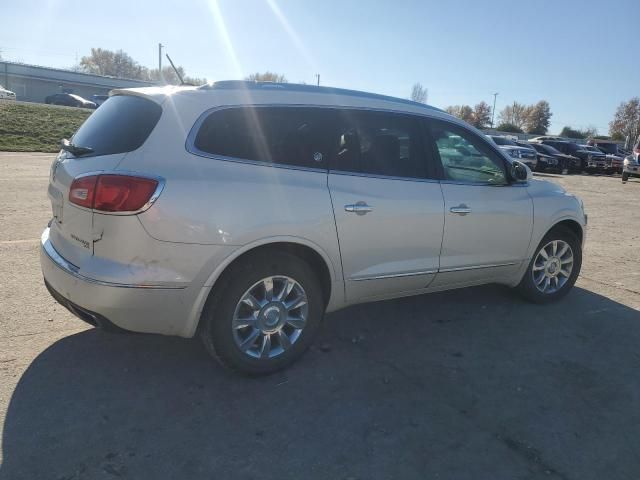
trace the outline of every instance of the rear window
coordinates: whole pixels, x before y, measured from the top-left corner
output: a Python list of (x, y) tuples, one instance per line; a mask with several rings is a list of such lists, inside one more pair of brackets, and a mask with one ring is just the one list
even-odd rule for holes
[(157, 123), (163, 110), (158, 104), (138, 96), (121, 95), (109, 98), (85, 121), (73, 137), (73, 143), (78, 146), (91, 148), (95, 151), (91, 155), (105, 155), (129, 152), (139, 148), (146, 140)]

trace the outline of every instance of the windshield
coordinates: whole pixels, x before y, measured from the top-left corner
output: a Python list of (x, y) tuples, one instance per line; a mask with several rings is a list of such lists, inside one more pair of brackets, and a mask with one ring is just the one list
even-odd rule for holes
[(517, 146), (514, 142), (504, 137), (494, 136), (491, 137), (496, 144), (500, 146)]
[(602, 144), (597, 144), (597, 147), (601, 150), (607, 153), (613, 154), (617, 153), (618, 149), (616, 144), (613, 144), (606, 143)]
[(546, 153), (553, 155), (557, 155), (561, 154), (561, 152), (555, 148), (549, 145), (539, 145), (540, 148)]
[(138, 96), (123, 95), (112, 97), (105, 101), (85, 122), (73, 137), (72, 141), (76, 146), (90, 148), (94, 151), (93, 155), (105, 155), (132, 151), (140, 147), (145, 141), (159, 120), (162, 110), (160, 106), (154, 102)]

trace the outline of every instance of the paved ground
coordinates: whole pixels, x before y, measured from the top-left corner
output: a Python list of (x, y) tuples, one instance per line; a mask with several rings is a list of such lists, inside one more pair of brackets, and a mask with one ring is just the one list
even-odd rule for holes
[(432, 479), (640, 479), (640, 214), (640, 180), (622, 184), (619, 178), (585, 176), (549, 177), (583, 198), (591, 218), (583, 272), (574, 291), (562, 302), (544, 307), (526, 304), (501, 287), (485, 287), (354, 307), (328, 317), (317, 345), (293, 368), (271, 377), (255, 380), (232, 376), (209, 360), (197, 341), (139, 335), (111, 335), (87, 328), (51, 299), (42, 285), (37, 256), (39, 234), (51, 215), (45, 192), (51, 155), (0, 154), (0, 419), (2, 438), (0, 479), (320, 478), (339, 479), (427, 478)]

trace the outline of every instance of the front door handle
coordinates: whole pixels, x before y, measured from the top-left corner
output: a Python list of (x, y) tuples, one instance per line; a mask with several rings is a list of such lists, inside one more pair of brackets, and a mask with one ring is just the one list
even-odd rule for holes
[(351, 213), (355, 213), (358, 215), (364, 215), (367, 213), (372, 211), (372, 207), (365, 202), (360, 201), (355, 204), (350, 204), (344, 206), (345, 211)]
[(460, 204), (459, 206), (453, 207), (450, 208), (450, 212), (456, 214), (463, 216), (467, 215), (467, 214), (471, 213), (472, 210), (465, 204)]

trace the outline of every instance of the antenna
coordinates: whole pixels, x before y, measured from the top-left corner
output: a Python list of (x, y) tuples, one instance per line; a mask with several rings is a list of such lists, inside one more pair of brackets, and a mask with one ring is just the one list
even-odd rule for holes
[(171, 66), (176, 74), (180, 81), (180, 85), (185, 85), (185, 83), (177, 68), (176, 68), (169, 55), (167, 53), (166, 56), (171, 65)]

